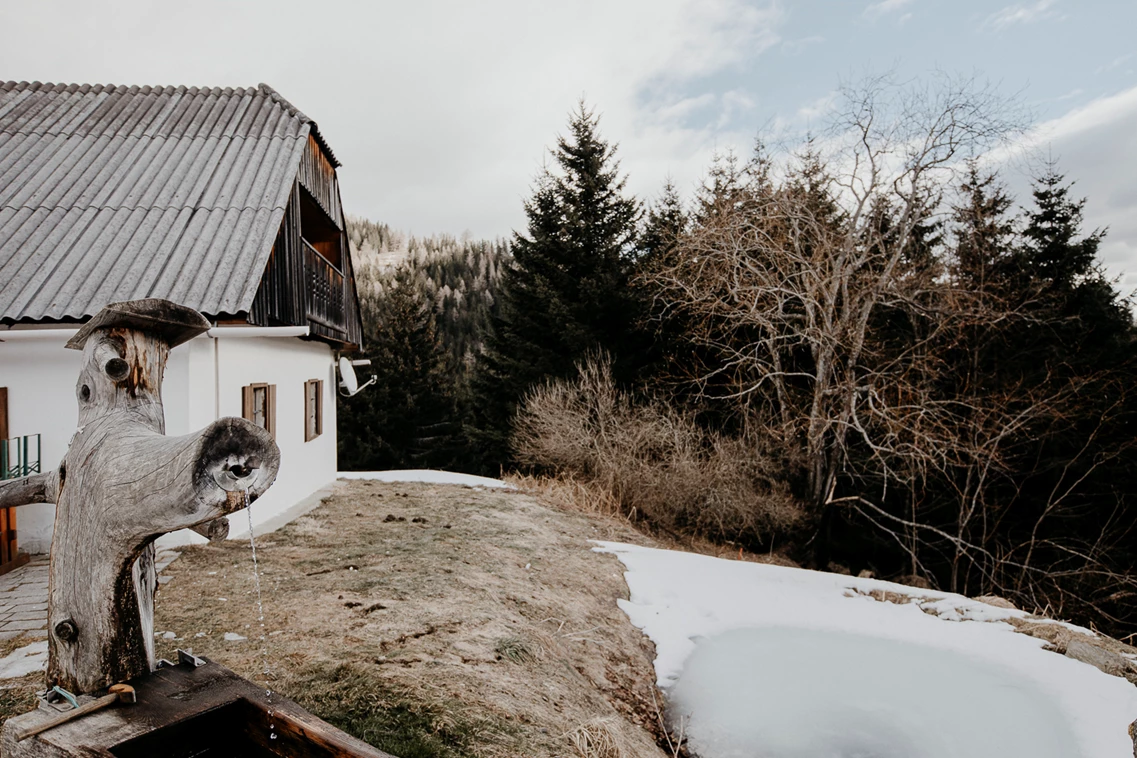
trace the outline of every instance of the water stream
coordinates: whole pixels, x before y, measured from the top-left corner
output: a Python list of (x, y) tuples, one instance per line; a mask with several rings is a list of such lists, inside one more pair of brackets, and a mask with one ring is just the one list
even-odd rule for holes
[(252, 558), (257, 618), (260, 629), (260, 637), (263, 679), (266, 690), (266, 697), (268, 708), (270, 739), (275, 740), (277, 736), (273, 719), (272, 696), (270, 681), (271, 671), (269, 665), (267, 646), (267, 641), (259, 570), (251, 509), (251, 502), (247, 490), (243, 490), (245, 508), (248, 519), (249, 535)]

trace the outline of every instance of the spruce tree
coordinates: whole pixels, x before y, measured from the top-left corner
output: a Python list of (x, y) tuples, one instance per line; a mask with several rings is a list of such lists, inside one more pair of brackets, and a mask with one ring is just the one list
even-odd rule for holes
[(414, 468), (448, 468), (453, 465), (460, 443), (454, 400), (454, 377), (446, 349), (439, 340), (433, 303), (427, 300), (411, 266), (403, 266), (385, 284), (381, 292), (366, 296), (362, 305), (365, 327), (366, 357), (372, 361), (370, 372), (379, 377), (376, 384), (349, 398), (341, 398), (338, 410), (339, 466), (345, 470), (376, 470)]
[(582, 103), (570, 119), (568, 136), (559, 138), (553, 154), (555, 167), (544, 169), (526, 206), (527, 232), (514, 235), (512, 264), (503, 272), (497, 314), (475, 380), (475, 411), (472, 431), (482, 452), (486, 470), (508, 462), (510, 425), (518, 403), (529, 388), (548, 379), (572, 376), (575, 363), (599, 349), (612, 354), (618, 378), (628, 377), (628, 360), (639, 303), (630, 287), (639, 204), (625, 193), (625, 180), (620, 174), (614, 146), (599, 136), (598, 117)]

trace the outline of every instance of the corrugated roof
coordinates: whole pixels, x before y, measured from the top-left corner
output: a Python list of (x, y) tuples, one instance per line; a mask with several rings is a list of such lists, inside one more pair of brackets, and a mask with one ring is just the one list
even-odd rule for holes
[(254, 301), (310, 132), (337, 164), (312, 122), (267, 85), (251, 88), (127, 87), (0, 82), (0, 322), (80, 319), (94, 314), (107, 303), (149, 297), (166, 298), (213, 316), (247, 312)]

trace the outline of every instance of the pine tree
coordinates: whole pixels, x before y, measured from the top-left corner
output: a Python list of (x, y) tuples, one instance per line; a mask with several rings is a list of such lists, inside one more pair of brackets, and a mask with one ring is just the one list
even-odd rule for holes
[(342, 398), (338, 410), (339, 466), (345, 470), (375, 470), (413, 468), (449, 468), (454, 462), (460, 442), (448, 355), (438, 337), (433, 303), (426, 299), (411, 267), (404, 266), (387, 282), (380, 293), (363, 298), (362, 306), (371, 372), (379, 378), (376, 384), (349, 398)]
[(1014, 227), (1013, 221), (1008, 214), (1014, 202), (994, 173), (983, 175), (976, 161), (969, 161), (967, 168), (967, 174), (960, 188), (961, 199), (953, 208), (952, 218), (956, 226), (952, 271), (959, 286), (981, 296), (992, 291), (1001, 291), (1007, 274), (1008, 258), (1012, 250)]
[(528, 232), (514, 234), (512, 263), (502, 275), (499, 309), (475, 382), (475, 433), (489, 469), (509, 460), (508, 437), (516, 405), (529, 388), (546, 379), (572, 376), (575, 363), (594, 351), (603, 350), (614, 356), (617, 376), (625, 379), (629, 373), (628, 355), (639, 303), (630, 287), (639, 204), (625, 194), (625, 179), (620, 176), (614, 147), (599, 136), (598, 117), (582, 103), (570, 119), (568, 136), (559, 138), (553, 154), (556, 170), (546, 169), (539, 178), (532, 198), (525, 203)]
[(1070, 186), (1051, 161), (1040, 178), (1036, 178), (1033, 193), (1035, 207), (1024, 212), (1023, 242), (1016, 256), (1021, 275), (1030, 275), (1036, 283), (1039, 296), (1038, 312), (1053, 326), (1047, 336), (1051, 357), (1048, 364), (1082, 363), (1086, 369), (1117, 350), (1128, 340), (1131, 318), (1128, 308), (1098, 265), (1097, 253), (1106, 231), (1096, 230), (1080, 239), (1085, 199), (1074, 200), (1070, 196)]
[(665, 259), (681, 235), (686, 231), (690, 221), (676, 188), (669, 177), (665, 183), (659, 198), (649, 209), (645, 219), (643, 229), (639, 234), (640, 266), (650, 266), (656, 261)]

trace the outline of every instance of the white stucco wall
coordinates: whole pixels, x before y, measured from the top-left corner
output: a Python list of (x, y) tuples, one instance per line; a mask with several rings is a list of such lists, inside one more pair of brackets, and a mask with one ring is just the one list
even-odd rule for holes
[[(255, 383), (276, 384), (276, 441), (281, 451), (281, 467), (276, 481), (266, 494), (251, 507), (254, 528), (280, 514), (336, 478), (335, 407), (335, 383), (333, 354), (328, 344), (294, 338), (226, 337), (223, 328), (216, 330), (220, 338), (201, 337), (186, 343), (187, 359), (184, 379), (168, 376), (164, 393), (169, 433), (184, 433), (204, 426), (219, 417), (242, 415), (242, 387)], [(323, 435), (305, 443), (304, 384), (311, 379), (324, 380)], [(243, 511), (230, 515), (230, 538), (248, 537), (248, 515)], [(160, 546), (205, 542), (204, 538), (186, 530), (161, 538)], [(176, 405), (177, 411), (185, 414), (186, 430), (174, 432), (175, 392), (186, 399)]]
[[(78, 407), (76, 388), (81, 362), (81, 352), (63, 348), (68, 335), (52, 329), (43, 332), (33, 341), (0, 341), (0, 386), (8, 388), (9, 434), (14, 437), (35, 434), (41, 434), (41, 467), (45, 471), (55, 468), (63, 457), (77, 425)], [(16, 508), (17, 536), (20, 547), (29, 552), (46, 553), (50, 545), (55, 507), (51, 504), (35, 504)]]
[[(223, 326), (215, 331), (219, 338), (204, 335), (172, 350), (162, 385), (167, 434), (178, 435), (199, 429), (221, 416), (241, 416), (243, 385), (262, 382), (277, 385), (276, 440), (282, 455), (279, 477), (267, 493), (251, 507), (255, 526), (277, 516), (336, 478), (335, 412), (335, 381), (333, 355), (328, 344), (291, 337), (228, 337)], [(0, 342), (0, 386), (9, 388), (9, 431), (12, 436), (41, 433), (43, 470), (57, 467), (77, 426), (76, 384), (82, 353), (63, 348), (67, 335), (44, 332), (45, 338)], [(26, 552), (45, 553), (50, 546), (55, 506), (48, 503), (17, 508), (18, 540)], [(304, 382), (310, 379), (324, 379), (323, 434), (310, 442), (304, 442)], [(247, 537), (248, 521), (244, 511), (231, 515), (231, 538)], [(163, 537), (159, 544), (172, 545), (205, 541), (188, 530)]]

